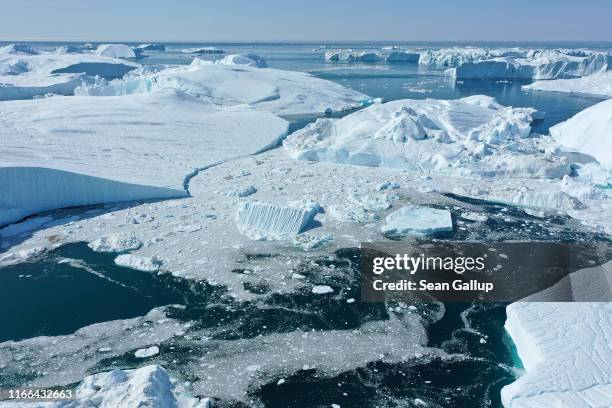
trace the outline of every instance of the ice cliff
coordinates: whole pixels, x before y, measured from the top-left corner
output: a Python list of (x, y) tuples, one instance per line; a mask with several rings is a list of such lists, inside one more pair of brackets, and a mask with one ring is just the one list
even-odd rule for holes
[(521, 87), (527, 90), (582, 94), (600, 96), (608, 98), (612, 98), (612, 70), (578, 78), (549, 80), (537, 81), (531, 84)]

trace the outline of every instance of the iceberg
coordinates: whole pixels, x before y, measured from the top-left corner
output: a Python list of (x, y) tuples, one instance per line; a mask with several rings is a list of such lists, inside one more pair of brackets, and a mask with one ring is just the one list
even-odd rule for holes
[(418, 62), (420, 59), (420, 53), (408, 51), (401, 51), (395, 50), (393, 51), (387, 51), (383, 53), (385, 61), (393, 63), (400, 62)]
[(251, 53), (245, 54), (231, 54), (224, 57), (223, 59), (215, 61), (216, 64), (227, 65), (249, 66), (254, 67), (263, 68), (267, 68), (267, 62), (261, 57), (255, 54)]
[(552, 178), (561, 177), (570, 172), (569, 165), (559, 158), (546, 158), (540, 153), (539, 140), (530, 136), (530, 124), (536, 111), (529, 108), (503, 107), (487, 96), (472, 96), (455, 100), (401, 100), (380, 104), (376, 104), (338, 120), (322, 118), (289, 136), (284, 142), (284, 150), (294, 159), (331, 162), (367, 166), (396, 168), (424, 173), (435, 173), (483, 178), (494, 178), (500, 176), (536, 178)]
[(559, 92), (564, 93), (581, 94), (599, 96), (607, 98), (612, 98), (612, 70), (578, 78), (565, 79), (547, 80), (537, 81), (531, 84), (522, 86), (522, 89), (537, 91)]
[(551, 127), (550, 134), (561, 144), (575, 149), (580, 152), (587, 154), (595, 158), (605, 169), (612, 170), (612, 98), (611, 100), (603, 101), (580, 112), (568, 120)]
[(254, 108), (271, 112), (278, 115), (288, 115), (322, 113), (327, 110), (338, 111), (350, 109), (361, 104), (368, 96), (330, 81), (320, 79), (306, 73), (273, 69), (260, 69), (255, 67), (242, 65), (238, 66), (216, 64), (196, 58), (191, 65), (166, 68), (160, 71), (113, 81), (79, 87), (75, 92), (80, 95), (90, 95), (94, 96), (109, 95), (143, 94), (166, 88), (176, 89), (216, 106), (224, 106), (249, 105)]
[(197, 47), (195, 48), (191, 48), (183, 49), (182, 51), (183, 53), (198, 54), (221, 54), (225, 52), (221, 49), (214, 47)]
[(163, 261), (156, 257), (146, 257), (130, 254), (124, 254), (116, 257), (114, 261), (115, 264), (121, 266), (145, 272), (158, 272), (163, 265)]
[(240, 232), (252, 239), (258, 240), (275, 239), (285, 237), (292, 237), (304, 231), (313, 221), (315, 216), (321, 211), (321, 207), (315, 203), (297, 203), (293, 206), (284, 206), (271, 203), (253, 201), (244, 203), (239, 206), (236, 216), (236, 223)]
[(461, 64), (492, 59), (499, 57), (523, 57), (527, 55), (527, 51), (517, 48), (511, 48), (489, 49), (470, 47), (456, 47), (452, 48), (445, 48), (434, 50), (426, 50), (420, 53), (419, 64), (432, 66), (441, 68), (445, 68), (455, 67)]
[(166, 47), (162, 44), (152, 43), (148, 43), (144, 44), (140, 44), (135, 48), (144, 51), (165, 51)]
[(137, 55), (133, 48), (124, 44), (102, 44), (97, 47), (94, 53), (99, 56), (114, 58), (137, 58)]
[(381, 60), (380, 54), (376, 51), (355, 51), (348, 49), (341, 49), (337, 50), (330, 50), (325, 53), (325, 60), (328, 61), (353, 62), (376, 62)]
[(439, 232), (444, 232), (453, 231), (452, 217), (450, 211), (445, 209), (437, 209), (426, 207), (409, 205), (411, 206), (405, 206), (390, 214), (386, 218), (386, 224), (381, 227), (381, 232), (388, 235), (398, 236), (413, 235), (430, 235)]
[(27, 73), (20, 75), (4, 75), (0, 74), (0, 101), (13, 100), (30, 99), (36, 96), (41, 96), (50, 94), (57, 95), (69, 95), (73, 94), (75, 89), (83, 83), (86, 79), (85, 74), (45, 74)]
[(5, 55), (34, 55), (39, 54), (39, 51), (26, 44), (16, 43), (15, 44), (11, 44), (1, 47), (0, 48), (0, 56)]
[(63, 207), (87, 205), (110, 202), (179, 197), (188, 195), (186, 189), (189, 177), (200, 169), (234, 157), (256, 153), (277, 144), (287, 133), (288, 122), (272, 114), (254, 111), (245, 107), (222, 111), (173, 89), (151, 93), (109, 97), (58, 97), (24, 101), (11, 101), (0, 104), (0, 190), (4, 192), (0, 197), (0, 225), (16, 221), (30, 214)]
[(612, 348), (609, 341), (612, 335), (612, 261), (600, 266), (577, 271), (567, 276), (558, 284), (553, 287), (507, 307), (506, 330), (513, 340), (526, 373), (513, 383), (503, 388), (501, 394), (505, 408), (538, 408), (557, 407), (572, 408), (576, 407), (593, 408), (612, 406)]

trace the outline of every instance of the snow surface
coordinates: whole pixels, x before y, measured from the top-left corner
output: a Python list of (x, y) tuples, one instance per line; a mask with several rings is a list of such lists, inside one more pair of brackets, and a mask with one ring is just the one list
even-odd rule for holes
[[(570, 408), (598, 408), (612, 406), (612, 347), (609, 341), (612, 335), (612, 261), (602, 266), (575, 272), (567, 277), (561, 285), (531, 296), (525, 301), (514, 303), (507, 307), (506, 329), (514, 341), (519, 356), (526, 371), (518, 380), (502, 389), (502, 402), (506, 408), (545, 408), (549, 407)], [(549, 301), (561, 299), (565, 302)], [(596, 300), (601, 302), (583, 302)]]
[(97, 47), (94, 53), (99, 56), (114, 58), (136, 58), (137, 54), (135, 53), (133, 48), (124, 44), (102, 44)]
[(453, 225), (450, 211), (419, 206), (405, 206), (386, 216), (386, 224), (381, 227), (381, 231), (385, 234), (396, 236), (413, 235), (429, 235), (438, 232), (453, 231)]
[(550, 80), (542, 81), (537, 81), (531, 84), (522, 86), (523, 89), (541, 91), (556, 92), (591, 95), (600, 96), (608, 98), (612, 98), (612, 71), (608, 71), (579, 78)]
[(474, 177), (560, 177), (570, 172), (569, 166), (561, 160), (541, 157), (539, 139), (530, 137), (530, 126), (535, 110), (528, 108), (503, 107), (487, 96), (474, 96), (455, 100), (400, 100), (372, 106), (338, 120), (323, 118), (289, 136), (284, 142), (285, 151), (294, 159), (323, 161), (368, 166), (378, 166), (409, 170), (425, 173), (441, 173)]
[(273, 115), (244, 108), (220, 111), (202, 101), (175, 90), (113, 97), (58, 97), (26, 101), (4, 102), (0, 109), (0, 187), (5, 193), (0, 198), (0, 225), (15, 221), (25, 216), (41, 211), (64, 207), (109, 202), (186, 196), (185, 184), (189, 176), (197, 170), (236, 156), (255, 153), (276, 144), (287, 133), (288, 123)]
[(231, 54), (226, 56), (222, 59), (215, 61), (216, 64), (227, 65), (248, 66), (262, 68), (267, 68), (267, 62), (261, 57), (255, 54), (251, 53), (245, 54)]
[(575, 149), (580, 152), (595, 157), (602, 166), (609, 170), (612, 170), (612, 100), (607, 100), (585, 109), (566, 121), (553, 126), (550, 130), (551, 135), (560, 143), (564, 145)]
[(255, 67), (215, 64), (195, 58), (191, 65), (167, 68), (161, 71), (95, 85), (86, 85), (76, 90), (78, 95), (120, 95), (152, 92), (167, 88), (177, 89), (212, 104), (220, 106), (232, 106), (244, 104), (280, 115), (324, 113), (327, 109), (339, 111), (355, 107), (368, 98), (365, 94), (354, 91), (332, 82), (317, 78), (307, 73), (286, 71), (274, 69), (259, 69)]

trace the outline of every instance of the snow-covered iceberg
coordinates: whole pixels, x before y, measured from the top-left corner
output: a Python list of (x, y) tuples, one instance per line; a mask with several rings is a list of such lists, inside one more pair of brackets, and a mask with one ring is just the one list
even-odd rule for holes
[(505, 48), (489, 49), (473, 47), (454, 47), (452, 48), (444, 48), (432, 50), (425, 50), (420, 53), (419, 64), (443, 68), (455, 67), (461, 64), (466, 63), (487, 60), (500, 57), (524, 57), (528, 54), (526, 50), (515, 48)]
[(427, 173), (439, 173), (463, 176), (494, 178), (500, 176), (523, 177), (561, 177), (570, 171), (569, 165), (558, 158), (546, 158), (540, 152), (540, 139), (530, 136), (530, 126), (535, 110), (528, 108), (503, 107), (487, 96), (473, 96), (455, 100), (400, 100), (372, 106), (338, 120), (323, 118), (290, 135), (284, 142), (285, 151), (294, 159), (325, 161), (357, 165), (389, 167)]
[(378, 52), (374, 50), (368, 51), (355, 51), (348, 49), (340, 49), (336, 50), (330, 50), (325, 53), (325, 60), (328, 61), (353, 62), (376, 62), (381, 60), (381, 56)]
[(223, 106), (247, 105), (281, 115), (323, 113), (327, 110), (339, 111), (357, 106), (369, 97), (330, 81), (323, 80), (306, 73), (271, 69), (260, 69), (255, 67), (215, 64), (195, 58), (191, 65), (168, 68), (157, 72), (145, 74), (124, 79), (92, 85), (85, 85), (75, 92), (80, 95), (119, 95), (147, 93), (166, 88), (177, 89), (214, 105)]
[[(573, 408), (578, 407), (595, 408), (612, 406), (612, 347), (609, 341), (612, 335), (612, 261), (604, 265), (571, 273), (560, 285), (532, 296), (525, 300), (507, 306), (506, 330), (513, 340), (526, 373), (513, 383), (501, 389), (502, 401), (506, 408), (545, 408), (552, 407)], [(560, 300), (565, 302), (556, 302), (550, 300)]]
[(596, 158), (602, 166), (609, 170), (612, 170), (612, 100), (607, 100), (585, 109), (566, 121), (553, 126), (550, 130), (551, 135), (560, 143)]
[(233, 157), (255, 153), (276, 144), (287, 133), (288, 123), (276, 116), (265, 112), (259, 112), (243, 107), (221, 111), (200, 100), (175, 90), (166, 90), (160, 92), (110, 97), (58, 97), (23, 101), (11, 101), (0, 104), (0, 190), (4, 192), (0, 197), (0, 225), (15, 221), (32, 213), (63, 207), (108, 202), (185, 196), (186, 179), (197, 170)]
[(443, 209), (437, 209), (419, 206), (405, 206), (390, 214), (386, 218), (386, 224), (381, 227), (381, 231), (385, 234), (396, 236), (411, 235), (429, 235), (438, 232), (447, 232), (453, 230), (452, 218), (449, 210)]
[(581, 94), (600, 96), (608, 98), (612, 98), (612, 70), (578, 78), (565, 79), (547, 80), (537, 81), (531, 84), (523, 86), (523, 89), (539, 91), (558, 92), (564, 93)]
[(222, 59), (215, 61), (216, 64), (227, 65), (250, 66), (252, 67), (265, 68), (267, 67), (267, 62), (261, 57), (255, 54), (251, 53), (247, 53), (245, 54), (231, 54), (226, 56)]
[(124, 44), (100, 44), (95, 51), (95, 54), (99, 56), (114, 58), (137, 58), (137, 55), (133, 48)]

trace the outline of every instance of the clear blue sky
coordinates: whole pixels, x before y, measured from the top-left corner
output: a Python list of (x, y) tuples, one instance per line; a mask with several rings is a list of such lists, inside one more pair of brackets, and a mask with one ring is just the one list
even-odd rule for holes
[(0, 0), (0, 40), (72, 40), (141, 41), (150, 40), (173, 41), (309, 41), (339, 40), (464, 41), (489, 40), (544, 41), (567, 40), (585, 41), (594, 40), (612, 41), (612, 0), (445, 0), (217, 0), (108, 0), (104, 1), (84, 0)]

